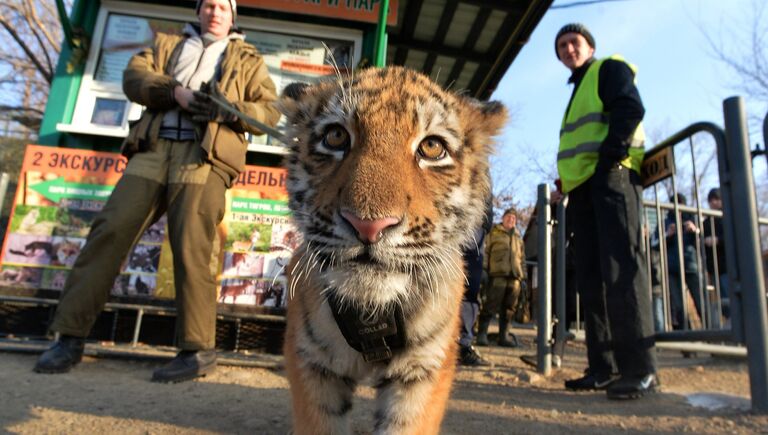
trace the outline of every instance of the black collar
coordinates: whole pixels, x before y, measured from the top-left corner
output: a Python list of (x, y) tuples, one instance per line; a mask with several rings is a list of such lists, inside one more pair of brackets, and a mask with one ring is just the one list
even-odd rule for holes
[(399, 304), (393, 304), (376, 316), (372, 316), (368, 313), (359, 310), (349, 304), (341, 304), (334, 291), (328, 291), (327, 299), (337, 325), (349, 345), (358, 352), (362, 353), (365, 361), (370, 362), (389, 361), (395, 352), (403, 349), (405, 345), (405, 324), (402, 309)]
[(572, 75), (569, 77), (568, 82), (570, 84), (575, 84), (575, 87), (578, 87), (586, 72), (591, 65), (595, 62), (595, 58), (593, 57), (588, 59), (584, 64), (572, 72)]

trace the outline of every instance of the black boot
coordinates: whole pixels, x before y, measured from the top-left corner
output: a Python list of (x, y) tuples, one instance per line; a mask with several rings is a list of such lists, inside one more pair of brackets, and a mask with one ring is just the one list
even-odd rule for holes
[(73, 367), (81, 361), (84, 349), (85, 338), (62, 335), (57, 342), (40, 356), (33, 370), (38, 373), (49, 373), (49, 374), (69, 372)]
[(217, 357), (215, 350), (202, 350), (196, 351), (182, 350), (168, 363), (162, 367), (153, 372), (152, 382), (174, 383), (181, 382), (204, 376), (211, 373), (215, 370)]
[(500, 316), (499, 321), (499, 330), (498, 345), (502, 347), (518, 347), (519, 345), (518, 341), (515, 335), (510, 333), (508, 338), (508, 331), (509, 321), (508, 317), (504, 316), (505, 317)]
[(488, 335), (488, 331), (491, 320), (491, 316), (480, 316), (478, 322), (478, 333), (476, 339), (476, 345), (481, 346), (489, 346)]

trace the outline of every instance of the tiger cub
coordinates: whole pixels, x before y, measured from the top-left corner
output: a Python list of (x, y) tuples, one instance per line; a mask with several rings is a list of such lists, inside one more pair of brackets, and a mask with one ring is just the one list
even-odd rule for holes
[(455, 370), (460, 305), (465, 282), (462, 247), (471, 245), (473, 230), (481, 224), (485, 200), (489, 192), (488, 159), (493, 139), (507, 119), (506, 109), (499, 103), (486, 103), (447, 92), (420, 73), (400, 67), (367, 70), (310, 85), (292, 85), (283, 92), (280, 105), (288, 120), (286, 136), (290, 151), (286, 159), (289, 206), (304, 238), (291, 263), (284, 356), (292, 396), (294, 432), (298, 434), (343, 434), (351, 432), (349, 416), (356, 384), (370, 381), (377, 391), (374, 433), (394, 434), (433, 434), (439, 431)]

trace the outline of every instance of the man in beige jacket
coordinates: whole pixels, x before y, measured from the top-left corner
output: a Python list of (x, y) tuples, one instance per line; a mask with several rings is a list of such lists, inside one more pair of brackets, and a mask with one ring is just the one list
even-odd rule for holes
[(517, 227), (517, 213), (515, 209), (511, 208), (504, 212), (501, 224), (494, 225), (486, 241), (485, 255), (483, 259), (484, 269), (488, 273), (489, 283), (485, 287), (483, 304), (479, 318), (477, 344), (483, 346), (488, 345), (488, 339), (487, 334), (490, 323), (495, 314), (499, 313), (499, 332), (498, 345), (506, 347), (514, 347), (518, 345), (516, 337), (511, 333), (508, 338), (509, 311), (515, 308), (521, 293), (522, 284), (526, 277), (524, 245)]
[(216, 309), (216, 252), (213, 248), (217, 226), (225, 212), (225, 191), (244, 168), (247, 145), (245, 133), (263, 133), (237, 116), (222, 110), (201, 90), (204, 84), (216, 88), (242, 113), (269, 126), (277, 124), (280, 115), (272, 105), (277, 98), (275, 88), (262, 58), (254, 47), (244, 42), (244, 36), (235, 27), (236, 5), (234, 0), (198, 0), (196, 8), (200, 25), (187, 25), (183, 35), (158, 34), (153, 45), (132, 57), (124, 73), (123, 90), (130, 100), (147, 107), (141, 117), (131, 128), (121, 151), (130, 159), (124, 173), (103, 209), (94, 221), (86, 243), (67, 280), (51, 327), (61, 338), (39, 358), (34, 370), (43, 373), (61, 373), (69, 371), (82, 357), (84, 341), (106, 302), (111, 288), (127, 253), (146, 228), (164, 213), (168, 215), (169, 236), (174, 259), (174, 277), (177, 309), (176, 344), (181, 350), (174, 359), (154, 372), (152, 380), (160, 382), (180, 382), (210, 373), (216, 366), (215, 337)]

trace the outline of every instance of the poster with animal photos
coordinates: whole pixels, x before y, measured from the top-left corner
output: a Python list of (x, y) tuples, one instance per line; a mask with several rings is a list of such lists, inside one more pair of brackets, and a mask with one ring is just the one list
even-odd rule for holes
[(228, 192), (225, 218), (221, 226), (223, 236), (223, 258), (219, 284), (219, 303), (239, 304), (269, 307), (285, 307), (287, 282), (285, 270), (293, 252), (301, 242), (301, 237), (292, 223), (287, 205), (288, 197), (284, 186), (285, 170), (276, 168), (247, 167)]
[[(127, 161), (119, 154), (52, 147), (29, 145), (26, 150), (13, 207), (0, 254), (0, 293), (3, 287), (48, 290), (63, 290), (68, 275), (84, 245), (92, 223), (106, 202), (125, 168)], [(290, 220), (284, 183), (285, 174), (283, 169), (249, 166), (227, 193), (225, 217), (218, 230), (220, 245), (218, 284), (218, 302), (273, 307), (284, 307), (286, 285), (285, 268), (293, 251), (302, 240)], [(163, 216), (146, 230), (124, 259), (121, 270), (110, 290), (114, 297), (150, 298), (171, 298), (175, 297), (172, 255), (167, 236), (167, 218)]]

